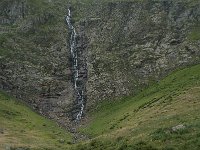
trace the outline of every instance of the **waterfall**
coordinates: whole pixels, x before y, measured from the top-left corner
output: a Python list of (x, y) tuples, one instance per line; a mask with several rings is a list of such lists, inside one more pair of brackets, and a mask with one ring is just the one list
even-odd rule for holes
[[(81, 74), (85, 73), (86, 72), (80, 70), (84, 67), (81, 66), (81, 62), (79, 62), (80, 59), (78, 54), (77, 47), (77, 35), (76, 30), (72, 23), (72, 17), (70, 8), (68, 8), (68, 13), (66, 17), (66, 21), (69, 29), (70, 31), (70, 55), (72, 62), (71, 68), (73, 78), (73, 82), (76, 99), (75, 103), (77, 111), (76, 111), (74, 120), (78, 121), (82, 118), (85, 105), (84, 106), (85, 98), (84, 94), (85, 90), (85, 86), (84, 81), (81, 77)], [(84, 72), (83, 73), (79, 73), (82, 72)]]

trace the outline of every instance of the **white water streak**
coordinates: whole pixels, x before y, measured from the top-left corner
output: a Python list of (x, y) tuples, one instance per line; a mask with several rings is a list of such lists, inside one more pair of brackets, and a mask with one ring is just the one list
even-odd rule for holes
[(77, 99), (76, 99), (78, 103), (79, 104), (81, 105), (80, 109), (76, 117), (76, 120), (80, 120), (82, 118), (84, 107), (84, 99), (83, 90), (79, 90), (81, 89), (78, 87), (79, 74), (78, 65), (78, 56), (76, 48), (76, 40), (77, 34), (74, 26), (72, 25), (71, 20), (72, 16), (71, 15), (71, 11), (72, 10), (68, 9), (68, 14), (66, 18), (66, 21), (68, 25), (68, 27), (71, 31), (70, 44), (70, 49), (71, 55), (73, 62), (73, 66), (74, 74), (73, 72), (74, 78), (74, 88), (76, 93)]

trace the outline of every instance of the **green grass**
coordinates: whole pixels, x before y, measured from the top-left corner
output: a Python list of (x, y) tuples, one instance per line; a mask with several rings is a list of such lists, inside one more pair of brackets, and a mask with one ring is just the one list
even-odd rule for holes
[(193, 27), (191, 31), (188, 35), (189, 40), (194, 41), (200, 40), (200, 26), (195, 26), (197, 27)]
[(1, 92), (0, 95), (0, 131), (3, 133), (0, 133), (0, 149), (5, 149), (6, 146), (13, 147), (23, 147), (30, 148), (36, 150), (40, 150), (44, 149), (53, 150), (65, 149), (70, 148), (68, 144), (71, 140), (71, 136), (68, 132), (61, 128), (55, 123), (37, 114), (20, 102), (11, 97), (10, 97), (5, 94)]
[[(121, 149), (167, 149), (181, 149), (187, 150), (193, 149), (195, 150), (199, 149), (200, 143), (200, 119), (199, 115), (200, 111), (200, 65), (195, 65), (197, 66), (190, 67), (176, 71), (158, 83), (155, 84), (144, 90), (136, 96), (127, 98), (114, 102), (103, 102), (95, 110), (90, 112), (91, 121), (79, 130), (87, 134), (88, 134), (95, 139), (97, 149), (119, 149), (122, 147)], [(172, 132), (172, 127), (179, 125), (180, 124), (184, 124), (185, 129), (176, 132)], [(81, 146), (85, 149), (91, 149), (93, 140), (78, 146), (80, 150)]]
[[(98, 106), (95, 110), (90, 112), (91, 121), (80, 129), (83, 132), (90, 135), (92, 139), (88, 141), (74, 145), (70, 145), (71, 137), (69, 133), (59, 127), (53, 122), (40, 116), (20, 102), (13, 98), (1, 92), (0, 97), (0, 149), (7, 146), (16, 147), (23, 147), (38, 150), (42, 149), (55, 150), (71, 149), (82, 150), (98, 150), (102, 149), (109, 150), (192, 150), (199, 150), (200, 146), (200, 119), (199, 115), (200, 111), (200, 65), (194, 66), (176, 71), (164, 79), (144, 90), (135, 97), (129, 97), (113, 102), (104, 102), (98, 105)], [(173, 131), (172, 128), (180, 124), (185, 125), (184, 129)]]

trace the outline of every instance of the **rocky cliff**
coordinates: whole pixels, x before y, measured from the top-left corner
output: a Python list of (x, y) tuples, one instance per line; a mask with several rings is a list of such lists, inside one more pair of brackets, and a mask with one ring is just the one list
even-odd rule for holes
[[(153, 0), (133, 1), (129, 0), (120, 2), (116, 1), (81, 1), (71, 2), (73, 18), (73, 23), (76, 27), (78, 36), (77, 39), (77, 46), (81, 61), (87, 64), (88, 75), (87, 80), (87, 105), (89, 109), (100, 100), (109, 100), (125, 96), (133, 95), (151, 83), (158, 80), (169, 73), (173, 70), (186, 65), (199, 63), (200, 49), (200, 27), (199, 23), (200, 13), (200, 2), (197, 0), (177, 1), (167, 0), (157, 1)], [(22, 99), (39, 112), (66, 125), (66, 118), (70, 118), (70, 113), (75, 98), (70, 65), (70, 60), (69, 35), (66, 26), (65, 18), (69, 2), (64, 0), (54, 1), (11, 0), (9, 1), (1, 1), (0, 10), (0, 84), (1, 89), (11, 93), (17, 97)]]
[(80, 4), (79, 8), (76, 8), (77, 18), (82, 18), (78, 25), (84, 29), (89, 40), (87, 47), (88, 79), (87, 86), (88, 106), (101, 100), (106, 100), (129, 95), (133, 95), (151, 83), (158, 80), (169, 73), (173, 70), (191, 64), (199, 63), (200, 49), (199, 50), (200, 38), (199, 30), (200, 28), (199, 20), (200, 16), (200, 1), (180, 1), (164, 0), (160, 1), (150, 0), (145, 0), (143, 1), (131, 1), (99, 3), (98, 5), (94, 3), (89, 6), (86, 4)]
[(67, 4), (62, 4), (65, 2), (59, 1), (21, 0), (12, 0), (8, 1), (1, 1), (0, 7), (0, 12), (1, 16), (0, 21), (0, 76), (0, 88), (10, 93), (20, 99), (22, 99), (34, 109), (42, 114), (59, 121), (67, 120), (62, 118), (68, 118), (68, 112), (72, 109), (69, 107), (72, 102), (74, 96), (71, 80), (71, 76), (68, 46), (67, 39), (68, 36), (65, 23), (66, 8)]

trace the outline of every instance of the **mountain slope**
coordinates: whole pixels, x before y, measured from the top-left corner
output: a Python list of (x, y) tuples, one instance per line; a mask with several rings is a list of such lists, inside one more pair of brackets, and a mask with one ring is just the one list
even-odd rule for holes
[(42, 150), (44, 149), (53, 150), (66, 149), (70, 146), (66, 143), (70, 143), (71, 139), (71, 135), (66, 131), (60, 128), (53, 122), (40, 116), (23, 104), (11, 97), (10, 97), (3, 93), (0, 93), (0, 149), (18, 148), (20, 147), (26, 149)]
[(159, 80), (178, 68), (194, 64), (199, 64), (199, 43), (200, 1), (196, 0), (113, 0), (93, 1), (93, 3), (86, 3), (86, 1), (90, 2), (90, 0), (86, 0), (78, 5), (73, 5), (73, 12), (76, 26), (80, 28), (81, 33), (84, 32), (87, 38), (86, 44), (87, 48), (88, 79), (87, 88), (87, 103), (88, 109), (93, 108), (97, 102), (110, 99), (116, 99), (125, 96), (135, 95), (140, 90), (147, 86), (152, 80)]
[(143, 91), (135, 97), (122, 100), (115, 103), (103, 103), (93, 111), (90, 112), (90, 116), (93, 118), (88, 125), (85, 125), (81, 130), (95, 138), (87, 144), (79, 145), (78, 149), (82, 148), (87, 149), (130, 149), (178, 149), (182, 150), (199, 149), (200, 145), (200, 119), (199, 115), (200, 111), (200, 64), (195, 66), (186, 68), (173, 73), (158, 83), (151, 86)]
[(182, 149), (187, 150), (191, 149), (195, 150), (199, 149), (200, 141), (200, 119), (199, 115), (200, 111), (200, 65), (186, 68), (173, 73), (158, 83), (151, 86), (143, 91), (135, 97), (131, 97), (111, 103), (105, 102), (100, 104), (94, 110), (90, 112), (91, 121), (81, 128), (80, 131), (91, 136), (92, 140), (88, 141), (85, 143), (69, 146), (71, 139), (70, 135), (65, 131), (57, 127), (55, 123), (41, 117), (19, 102), (1, 92), (0, 96), (0, 148), (11, 147), (20, 147), (34, 149), (50, 149), (54, 150), (73, 149), (96, 150), (104, 148), (112, 150), (121, 149), (121, 150), (132, 149), (152, 150), (159, 149), (171, 150)]
[(68, 121), (67, 119), (69, 115), (67, 114), (71, 108), (70, 105), (73, 101), (73, 89), (71, 81), (69, 65), (69, 55), (67, 33), (67, 27), (65, 23), (65, 18), (68, 3), (64, 0), (48, 1), (50, 0), (0, 0), (0, 15), (1, 13), (0, 22), (0, 89), (9, 93), (15, 97), (24, 101), (40, 113), (55, 120), (64, 126), (67, 126)]
[[(71, 122), (71, 114), (75, 111), (73, 80), (71, 65), (69, 42), (70, 38), (65, 20), (68, 7), (72, 8), (72, 21), (77, 30), (77, 46), (79, 55), (84, 56), (79, 58), (87, 67), (87, 107), (84, 111), (87, 115), (89, 109), (89, 122), (79, 130), (95, 139), (74, 147), (78, 149), (134, 149), (189, 149), (198, 149), (199, 127), (198, 112), (199, 106), (198, 102), (199, 96), (199, 66), (185, 69), (175, 73), (158, 83), (141, 92), (143, 88), (167, 75), (175, 69), (190, 65), (199, 64), (200, 60), (200, 29), (199, 25), (200, 7), (200, 0), (104, 0), (100, 1), (94, 0), (15, 0), (0, 0), (0, 89), (7, 92), (29, 104), (35, 110), (62, 125), (68, 128), (72, 126), (72, 131), (76, 130)], [(13, 146), (18, 146), (47, 149), (65, 149), (65, 144), (60, 144), (62, 135), (56, 135), (47, 120), (43, 128), (43, 118), (34, 116), (30, 110), (23, 111), (24, 105), (19, 106), (13, 101), (7, 101), (5, 95), (2, 95), (1, 106), (1, 131), (3, 135), (0, 140), (6, 147), (5, 143), (14, 143)], [(125, 98), (114, 102), (109, 100), (137, 94), (137, 96)], [(181, 128), (180, 132), (173, 132), (173, 128)], [(193, 148), (185, 147), (186, 140)], [(67, 144), (68, 135), (63, 136)], [(56, 132), (60, 129), (55, 128)]]
[(157, 0), (104, 0), (100, 1), (94, 0), (18, 0), (1, 0), (0, 7), (0, 89), (24, 101), (41, 114), (51, 118), (59, 123), (63, 126), (68, 127), (73, 114), (76, 110), (75, 93), (73, 86), (73, 70), (71, 66), (70, 49), (69, 43), (70, 39), (70, 33), (67, 28), (65, 18), (71, 3), (72, 22), (76, 29), (77, 33), (77, 46), (79, 57), (80, 66), (87, 68), (87, 83), (86, 87), (87, 91), (87, 103), (85, 113), (87, 115), (87, 109), (91, 109), (100, 101), (111, 99), (115, 99), (136, 94), (153, 80), (158, 80), (181, 66), (196, 64), (200, 63), (199, 40), (199, 28), (200, 4), (199, 0)]

